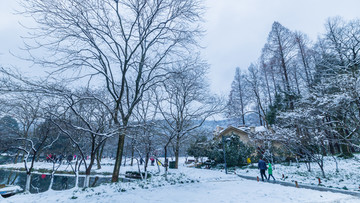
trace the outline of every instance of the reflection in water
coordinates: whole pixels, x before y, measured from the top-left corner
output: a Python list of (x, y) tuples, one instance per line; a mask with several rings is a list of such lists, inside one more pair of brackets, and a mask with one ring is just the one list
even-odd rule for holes
[[(47, 191), (50, 184), (50, 175), (36, 174), (32, 173), (30, 193), (36, 193), (43, 192)], [(75, 186), (75, 175), (55, 175), (52, 190), (64, 190), (69, 189)], [(13, 185), (17, 185), (25, 189), (26, 177), (26, 172), (13, 172), (10, 179), (13, 179), (18, 173), (18, 176)], [(0, 184), (6, 184), (11, 171), (9, 170), (0, 169)], [(99, 177), (94, 186), (97, 186), (103, 183), (111, 183), (111, 177)], [(80, 176), (79, 179), (79, 187), (83, 187), (84, 177)], [(94, 182), (96, 177), (90, 177), (90, 185), (92, 186)]]

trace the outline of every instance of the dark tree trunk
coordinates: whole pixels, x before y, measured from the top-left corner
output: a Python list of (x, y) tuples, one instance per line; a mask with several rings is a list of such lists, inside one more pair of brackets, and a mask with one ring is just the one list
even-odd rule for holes
[(178, 135), (176, 139), (175, 154), (175, 168), (178, 169), (179, 158), (180, 144), (180, 136)]
[(101, 169), (101, 162), (103, 154), (103, 152), (105, 144), (106, 141), (104, 141), (100, 149), (100, 150), (97, 151), (96, 162), (97, 160), (97, 169)]
[(135, 150), (135, 146), (134, 142), (136, 141), (132, 140), (131, 143), (131, 158), (130, 165), (133, 166), (134, 154)]
[(120, 166), (121, 166), (123, 151), (125, 139), (125, 134), (124, 132), (120, 134), (119, 137), (117, 150), (115, 163), (112, 178), (112, 182), (118, 182), (119, 178)]

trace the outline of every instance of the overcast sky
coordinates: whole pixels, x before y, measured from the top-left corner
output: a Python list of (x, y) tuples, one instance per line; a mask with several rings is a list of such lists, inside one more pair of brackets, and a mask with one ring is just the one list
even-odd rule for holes
[[(309, 35), (310, 39), (315, 41), (318, 35), (323, 33), (325, 20), (329, 17), (340, 16), (347, 20), (360, 17), (360, 0), (270, 0), (204, 0), (208, 9), (204, 17), (206, 21), (204, 27), (207, 31), (202, 43), (205, 48), (202, 53), (211, 66), (209, 77), (212, 90), (217, 93), (228, 95), (236, 66), (245, 69), (260, 56), (260, 52), (266, 40), (268, 34), (274, 21), (278, 21), (284, 26), (292, 30), (299, 30)], [(17, 7), (15, 0), (0, 0), (0, 64), (5, 65), (13, 64), (17, 65), (21, 64), (15, 58), (8, 54), (9, 50), (16, 52), (16, 50), (21, 44), (20, 35), (26, 33), (17, 22), (22, 21), (24, 25), (28, 22), (20, 16), (13, 16), (13, 9)], [(29, 72), (34, 69), (24, 69)]]

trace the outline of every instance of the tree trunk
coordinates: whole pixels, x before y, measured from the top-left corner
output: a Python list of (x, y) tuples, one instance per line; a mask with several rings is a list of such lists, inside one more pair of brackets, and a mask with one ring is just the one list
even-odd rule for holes
[(295, 39), (297, 44), (300, 51), (301, 58), (304, 68), (304, 70), (306, 78), (306, 82), (309, 89), (311, 88), (311, 78), (309, 68), (308, 62), (305, 51), (305, 45), (303, 39), (304, 38), (300, 35), (296, 35)]
[(308, 166), (308, 172), (311, 172), (311, 160), (308, 156), (307, 158), (308, 158), (307, 162)]
[(299, 96), (300, 94), (300, 89), (298, 79), (297, 72), (295, 68), (294, 75), (295, 81), (298, 94)]
[(85, 174), (86, 174), (84, 182), (84, 188), (86, 188), (90, 186), (90, 180), (91, 170), (93, 165), (95, 161), (95, 152), (93, 152), (92, 154), (91, 152), (90, 158), (90, 162), (87, 168), (86, 169)]
[(104, 141), (102, 145), (100, 150), (97, 150), (97, 154), (96, 158), (97, 164), (97, 169), (101, 169), (101, 162), (103, 154), (103, 152), (105, 144), (106, 141)]
[(144, 165), (144, 171), (147, 172), (147, 169), (150, 156), (149, 152), (147, 153), (146, 153)]
[(335, 143), (335, 147), (337, 151), (337, 153), (342, 153), (340, 146), (338, 143)]
[(261, 127), (263, 124), (262, 122), (261, 113), (259, 105), (258, 104), (258, 109), (259, 123)]
[(101, 169), (101, 161), (99, 157), (99, 155), (97, 155), (96, 159), (97, 165), (97, 169)]
[(276, 96), (278, 94), (278, 90), (275, 78), (274, 71), (272, 65), (270, 67), (271, 71), (271, 75), (274, 88), (275, 94)]
[(318, 164), (321, 170), (323, 178), (326, 178), (324, 170), (323, 161), (321, 160), (322, 161), (318, 161)]
[(176, 138), (175, 154), (175, 169), (178, 169), (179, 158), (180, 142), (180, 138), (179, 134)]
[(26, 184), (25, 188), (25, 192), (30, 192), (31, 177), (31, 173), (27, 173)]
[(344, 158), (348, 158), (353, 156), (353, 155), (349, 149), (348, 145), (346, 144), (340, 144), (341, 149), (342, 151), (342, 155), (343, 153)]
[(133, 166), (134, 154), (135, 150), (135, 146), (134, 142), (136, 141), (132, 140), (131, 143), (131, 160), (130, 165)]
[(78, 188), (79, 186), (79, 173), (77, 170), (75, 173), (75, 188)]
[(265, 82), (268, 95), (270, 104), (271, 106), (273, 105), (272, 102), (270, 87), (268, 79), (268, 71), (266, 70), (266, 66), (267, 65), (263, 64), (263, 69), (265, 78)]
[[(285, 81), (285, 85), (287, 93), (286, 96), (287, 94), (289, 105), (289, 107), (291, 110), (294, 109), (293, 99), (292, 96), (290, 84), (288, 76), (287, 69), (286, 65), (283, 51), (282, 46), (280, 41), (279, 40), (280, 49), (281, 65), (281, 66), (283, 70), (283, 74)], [(290, 95), (291, 93), (291, 97)]]
[(82, 187), (87, 188), (88, 188), (90, 184), (90, 176), (91, 175), (87, 174), (85, 176), (84, 182), (84, 186)]
[(125, 132), (124, 132), (119, 135), (119, 137), (118, 146), (116, 155), (116, 159), (113, 172), (112, 178), (112, 182), (118, 182), (119, 178), (120, 167), (121, 165), (122, 160), (123, 150), (125, 139)]
[[(167, 143), (164, 148), (164, 154), (165, 162), (166, 164), (167, 156), (167, 149), (168, 143)], [(167, 178), (168, 169), (168, 165), (166, 165), (165, 168), (165, 180), (169, 180)]]
[(336, 164), (336, 173), (340, 172), (339, 171), (338, 164), (338, 162), (335, 156), (332, 156)]
[(50, 181), (50, 186), (49, 184), (48, 190), (52, 190), (53, 183), (54, 177), (54, 173), (56, 172), (52, 172), (51, 174)]
[[(144, 180), (144, 178), (140, 168), (139, 160), (137, 159), (136, 158), (137, 162), (138, 172), (140, 174), (141, 180)], [(145, 180), (146, 182), (146, 179)]]
[(335, 155), (335, 149), (333, 141), (333, 139), (330, 139), (329, 142), (329, 149), (331, 154), (334, 155)]

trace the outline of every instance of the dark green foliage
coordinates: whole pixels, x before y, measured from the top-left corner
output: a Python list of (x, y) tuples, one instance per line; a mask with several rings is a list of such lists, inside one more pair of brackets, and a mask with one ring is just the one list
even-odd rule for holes
[[(140, 176), (140, 173), (137, 171), (126, 171), (125, 176), (125, 177), (130, 178), (137, 179), (141, 179), (141, 175), (142, 175), (142, 176), (144, 179), (146, 174), (143, 172), (142, 173)], [(147, 175), (147, 178), (151, 178), (151, 174), (149, 172)]]
[[(241, 166), (245, 165), (247, 163), (245, 159), (249, 158), (254, 151), (254, 148), (244, 144), (240, 139), (238, 136), (234, 135), (228, 138), (225, 144), (226, 159), (227, 165), (228, 167)], [(209, 159), (214, 159), (217, 164), (222, 163), (224, 163), (222, 140), (213, 143), (210, 150), (208, 155)]]
[(351, 150), (349, 150), (349, 146), (345, 145), (346, 144), (341, 144), (340, 146), (342, 149), (342, 153), (337, 157), (340, 157), (346, 159), (353, 158), (354, 156), (351, 152)]
[(5, 116), (0, 119), (0, 132), (1, 136), (9, 136), (16, 135), (19, 130), (19, 128), (18, 124), (16, 120), (10, 116)]
[(10, 116), (5, 116), (0, 119), (0, 152), (4, 150), (9, 150), (9, 145), (16, 140), (17, 137), (18, 139), (19, 132), (19, 128), (18, 124), (16, 120)]
[(65, 155), (69, 153), (71, 154), (74, 152), (74, 148), (72, 144), (70, 144), (70, 140), (64, 135), (59, 131), (58, 127), (57, 127), (48, 119), (46, 119), (46, 120), (38, 125), (36, 129), (36, 134), (40, 140), (44, 137), (49, 136), (50, 140), (56, 139), (56, 143), (55, 141), (51, 146), (51, 147), (45, 149), (44, 151), (47, 155), (49, 153), (59, 155)]
[(274, 104), (269, 106), (269, 110), (266, 115), (266, 118), (269, 124), (271, 125), (275, 124), (276, 118), (276, 114), (283, 109), (283, 100), (280, 94), (276, 94)]
[(207, 156), (208, 152), (208, 145), (206, 136), (200, 136), (195, 142), (191, 144), (187, 151), (188, 155), (193, 156), (197, 159), (201, 157), (203, 157)]

